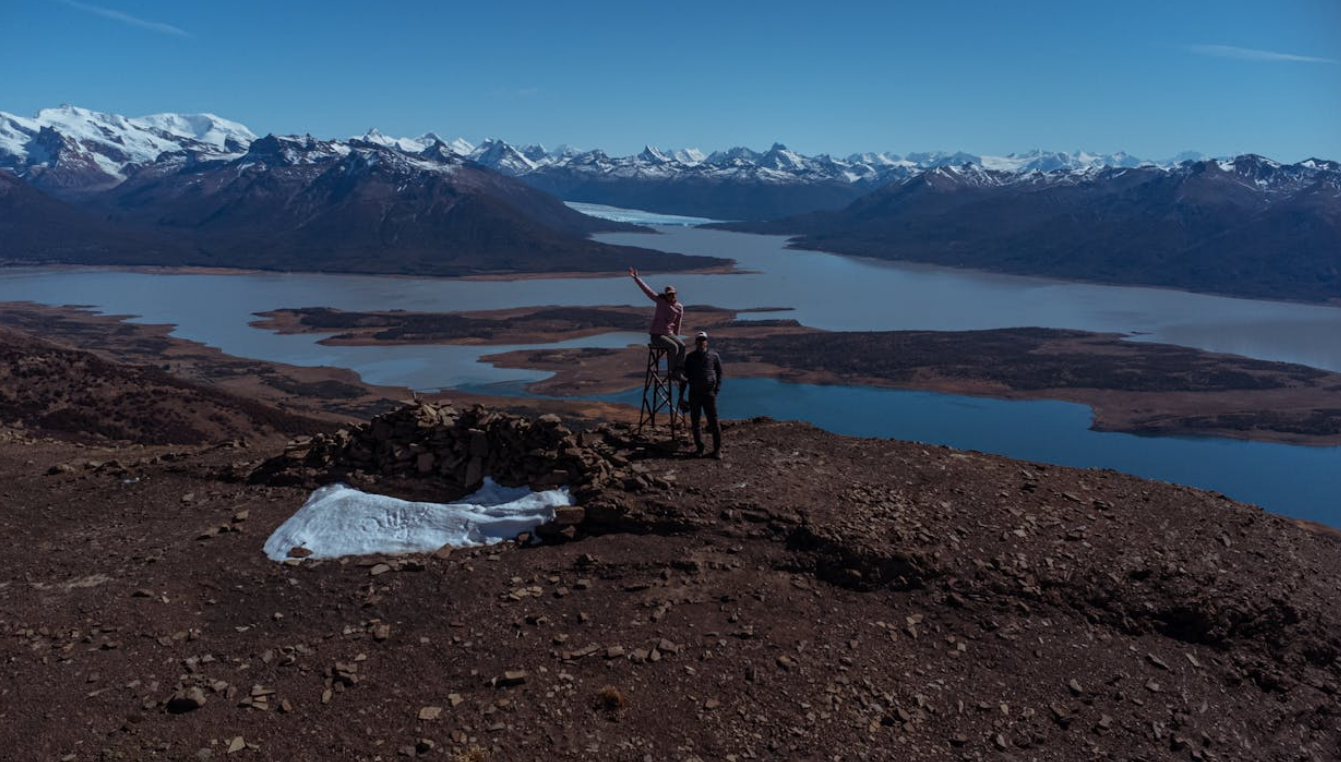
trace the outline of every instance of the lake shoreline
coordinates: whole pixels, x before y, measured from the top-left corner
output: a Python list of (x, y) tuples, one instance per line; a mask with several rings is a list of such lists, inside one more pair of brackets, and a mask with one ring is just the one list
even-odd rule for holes
[[(1341, 386), (1341, 374), (1161, 344), (1126, 341), (1122, 335), (1052, 329), (1002, 329), (991, 331), (826, 332), (786, 320), (754, 321), (736, 319), (742, 311), (696, 306), (694, 324), (708, 331), (726, 359), (730, 376), (775, 379), (795, 383), (903, 389), (1011, 400), (1057, 400), (1090, 406), (1095, 430), (1166, 436), (1207, 436), (1325, 447), (1341, 445), (1341, 412), (1329, 408)], [(272, 311), (253, 326), (290, 333), (343, 332), (321, 343), (365, 346), (433, 343), (467, 345), (547, 344), (614, 331), (635, 331), (646, 322), (647, 308), (624, 307), (561, 308), (535, 307), (453, 313), (350, 312), (316, 309)], [(642, 387), (646, 350), (635, 344), (627, 349), (545, 348), (505, 352), (481, 358), (499, 367), (549, 371), (552, 377), (526, 385), (529, 392), (554, 397), (609, 395)], [(864, 358), (887, 357), (885, 362), (862, 362)], [(812, 337), (797, 348), (798, 336)]]

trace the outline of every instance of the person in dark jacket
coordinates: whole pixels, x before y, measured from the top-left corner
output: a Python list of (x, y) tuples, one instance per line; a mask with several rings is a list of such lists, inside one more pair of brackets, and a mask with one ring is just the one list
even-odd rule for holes
[(695, 337), (695, 348), (684, 359), (684, 371), (689, 389), (689, 403), (693, 437), (696, 448), (696, 455), (702, 456), (704, 452), (700, 423), (702, 415), (706, 415), (708, 432), (711, 436), (713, 448), (709, 456), (715, 459), (722, 458), (720, 424), (718, 418), (717, 398), (723, 377), (722, 364), (718, 353), (708, 348), (708, 334), (700, 330)]

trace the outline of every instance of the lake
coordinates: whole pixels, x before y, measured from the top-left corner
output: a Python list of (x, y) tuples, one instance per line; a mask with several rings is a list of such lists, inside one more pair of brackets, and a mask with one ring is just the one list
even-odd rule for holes
[[(655, 288), (674, 282), (688, 307), (685, 330), (692, 331), (694, 304), (736, 308), (792, 308), (785, 312), (750, 314), (755, 318), (790, 317), (810, 326), (832, 330), (963, 330), (1034, 326), (1138, 334), (1135, 338), (1341, 370), (1341, 308), (1191, 294), (1174, 290), (1080, 284), (857, 259), (785, 249), (785, 238), (663, 226), (660, 235), (626, 234), (600, 236), (607, 242), (734, 258), (745, 275), (644, 275)], [(104, 313), (137, 315), (136, 322), (176, 324), (174, 334), (239, 356), (304, 365), (351, 367), (369, 382), (430, 390), (470, 387), (513, 388), (548, 374), (480, 365), (478, 357), (525, 347), (323, 347), (315, 335), (283, 336), (249, 327), (257, 311), (318, 306), (349, 310), (449, 311), (540, 305), (649, 304), (627, 277), (478, 281), (290, 273), (208, 274), (155, 274), (91, 268), (63, 269), (0, 269), (0, 300), (90, 306)], [(1315, 448), (1217, 439), (1153, 438), (1088, 431), (1088, 408), (1057, 402), (1012, 402), (904, 391), (783, 384), (775, 381), (733, 379), (723, 399), (724, 416), (760, 415), (805, 420), (838, 433), (910, 439), (1069, 465), (1110, 468), (1211, 489), (1291, 515), (1341, 527), (1341, 448)], [(558, 345), (615, 347), (645, 342), (645, 334), (607, 334)]]

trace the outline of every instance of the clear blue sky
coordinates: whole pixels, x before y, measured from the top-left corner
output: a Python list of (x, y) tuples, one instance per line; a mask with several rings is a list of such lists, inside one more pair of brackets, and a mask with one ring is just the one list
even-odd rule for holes
[(427, 131), (477, 142), (486, 137), (634, 153), (645, 144), (713, 150), (741, 144), (761, 150), (777, 140), (802, 153), (951, 150), (996, 154), (1033, 149), (1118, 151), (1158, 160), (1188, 149), (1215, 155), (1257, 152), (1288, 163), (1312, 156), (1341, 160), (1341, 0), (1015, 0), (764, 2), (458, 2), (269, 0), (208, 3), (183, 0), (3, 0), (0, 4), (0, 110), (24, 116), (64, 103), (131, 116), (163, 112), (213, 112), (257, 131), (347, 138), (375, 127), (392, 136), (415, 136)]

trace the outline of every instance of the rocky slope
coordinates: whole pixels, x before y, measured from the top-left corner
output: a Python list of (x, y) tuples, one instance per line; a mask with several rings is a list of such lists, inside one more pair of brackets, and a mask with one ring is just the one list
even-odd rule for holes
[(433, 275), (617, 270), (627, 262), (662, 270), (723, 265), (724, 261), (593, 243), (585, 237), (599, 230), (632, 228), (576, 213), (552, 197), (451, 156), (412, 157), (376, 144), (341, 144), (270, 136), (253, 142), (246, 154), (230, 162), (195, 162), (189, 156), (158, 163), (86, 204), (116, 223), (153, 230), (191, 241), (201, 254), (188, 264), (226, 264), (230, 266)]
[(87, 211), (45, 194), (10, 173), (0, 170), (0, 238), (5, 242), (0, 251), (0, 264), (27, 264), (45, 261), (67, 261), (80, 262), (115, 261), (116, 257), (127, 252), (135, 252), (133, 257), (170, 261), (191, 255), (182, 244), (149, 231), (130, 230), (108, 222)]
[(260, 435), (292, 434), (330, 429), (330, 424), (283, 412), (252, 400), (178, 379), (157, 366), (116, 364), (84, 351), (60, 346), (23, 334), (0, 328), (0, 426), (38, 436), (53, 436), (80, 442), (126, 441), (141, 444), (211, 444)]
[[(571, 432), (560, 419), (521, 419), (498, 411), (419, 404), (327, 436), (286, 444), (283, 437), (262, 435), (230, 447), (88, 446), (36, 439), (9, 428), (0, 444), (0, 554), (0, 652), (10, 676), (0, 690), (0, 745), (17, 758), (98, 759), (606, 759), (1118, 759), (1329, 760), (1341, 756), (1340, 552), (1336, 540), (1215, 494), (1099, 471), (1063, 469), (905, 442), (840, 438), (802, 425), (762, 420), (729, 424), (724, 462), (687, 458), (660, 430), (645, 437), (621, 425)], [(450, 500), (491, 467), (512, 481), (566, 477), (582, 503), (539, 542), (409, 557), (276, 564), (260, 553), (263, 540), (305, 500), (308, 487), (337, 475), (374, 492)]]

